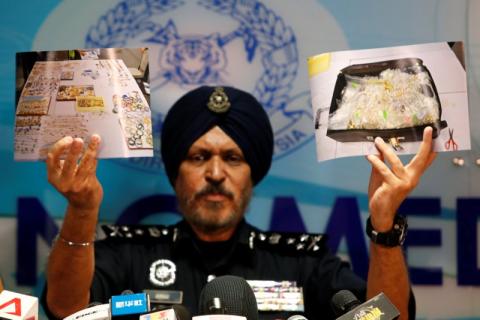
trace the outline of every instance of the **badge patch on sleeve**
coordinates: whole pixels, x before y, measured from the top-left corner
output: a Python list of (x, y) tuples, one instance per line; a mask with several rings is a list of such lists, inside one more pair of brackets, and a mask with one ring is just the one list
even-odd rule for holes
[(304, 312), (303, 288), (297, 286), (296, 282), (292, 281), (280, 281), (246, 280), (252, 288), (256, 298), (259, 311), (279, 311), (300, 312)]

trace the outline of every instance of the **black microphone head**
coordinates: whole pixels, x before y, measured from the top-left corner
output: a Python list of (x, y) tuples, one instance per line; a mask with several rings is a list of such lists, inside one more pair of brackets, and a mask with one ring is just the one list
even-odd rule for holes
[(213, 299), (215, 298), (219, 298), (221, 307), (223, 310), (224, 314), (234, 315), (246, 317), (249, 320), (258, 320), (258, 312), (256, 299), (252, 289), (248, 283), (243, 278), (229, 275), (226, 276), (221, 276), (214, 279), (205, 285), (200, 294), (199, 303), (199, 309), (200, 315), (213, 314), (210, 310), (211, 303), (212, 301), (219, 302)]
[(333, 310), (336, 316), (340, 316), (360, 305), (361, 303), (350, 290), (341, 290), (332, 297), (331, 302)]
[(177, 320), (191, 320), (192, 318), (191, 314), (187, 308), (185, 306), (176, 304), (177, 305), (172, 305), (171, 307), (175, 312), (175, 313)]
[(99, 302), (93, 301), (95, 302), (90, 302), (87, 306), (87, 308), (94, 307), (102, 304), (103, 303)]
[(130, 295), (135, 293), (131, 290), (129, 289), (128, 289), (124, 290), (121, 292), (121, 295)]

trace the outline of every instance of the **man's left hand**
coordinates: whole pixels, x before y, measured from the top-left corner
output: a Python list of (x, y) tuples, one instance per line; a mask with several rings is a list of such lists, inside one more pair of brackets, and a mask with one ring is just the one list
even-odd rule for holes
[[(367, 159), (372, 165), (372, 170), (369, 185), (369, 207), (372, 225), (376, 231), (383, 232), (389, 231), (392, 227), (395, 214), (400, 205), (410, 192), (416, 187), (419, 182), (420, 178), (436, 157), (436, 152), (432, 152), (432, 127), (426, 127), (423, 133), (423, 139), (418, 152), (408, 164), (404, 166), (399, 158), (388, 144), (378, 137), (375, 140), (375, 144), (381, 155), (368, 155)], [(384, 161), (388, 162), (389, 166)]]

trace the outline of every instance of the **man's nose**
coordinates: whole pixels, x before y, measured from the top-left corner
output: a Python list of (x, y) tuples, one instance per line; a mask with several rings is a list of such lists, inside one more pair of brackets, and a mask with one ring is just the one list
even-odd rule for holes
[(225, 168), (224, 163), (222, 159), (218, 157), (212, 157), (208, 163), (206, 171), (206, 179), (210, 182), (215, 183), (219, 183), (223, 182), (226, 176), (225, 173)]

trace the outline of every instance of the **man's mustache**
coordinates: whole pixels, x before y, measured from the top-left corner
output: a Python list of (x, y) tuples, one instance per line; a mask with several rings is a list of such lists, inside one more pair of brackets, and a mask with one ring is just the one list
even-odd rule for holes
[(234, 194), (228, 190), (221, 184), (217, 185), (209, 184), (205, 186), (205, 187), (195, 194), (195, 199), (198, 199), (204, 196), (206, 196), (212, 194), (219, 194), (224, 196), (230, 199), (234, 199)]

